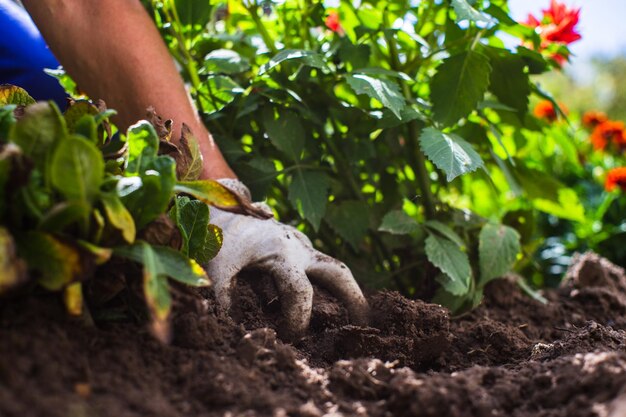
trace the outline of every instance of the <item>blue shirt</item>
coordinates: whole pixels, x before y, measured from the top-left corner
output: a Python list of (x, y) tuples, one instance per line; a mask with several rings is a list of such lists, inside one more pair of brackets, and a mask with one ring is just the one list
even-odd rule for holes
[(0, 0), (0, 84), (11, 84), (23, 87), (35, 100), (54, 100), (62, 110), (66, 107), (66, 94), (56, 79), (42, 71), (46, 68), (55, 69), (60, 65), (47, 46), (40, 33), (26, 11), (11, 0)]

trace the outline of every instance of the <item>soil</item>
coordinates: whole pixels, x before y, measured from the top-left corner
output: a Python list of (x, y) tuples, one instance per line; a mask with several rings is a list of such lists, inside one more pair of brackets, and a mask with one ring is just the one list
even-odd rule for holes
[(489, 284), (483, 304), (472, 312), (453, 319), (441, 306), (404, 298), (395, 292), (377, 292), (367, 295), (372, 309), (370, 327), (350, 326), (345, 308), (321, 288), (316, 289), (311, 329), (304, 338), (289, 343), (281, 339), (280, 304), (267, 277), (252, 273), (240, 278), (233, 310), (227, 314), (219, 309), (209, 291), (198, 293), (176, 287), (172, 341), (168, 346), (155, 340), (142, 320), (97, 319), (93, 325), (66, 316), (57, 295), (16, 296), (0, 303), (0, 416), (92, 417), (117, 416), (302, 416), (588, 416), (613, 417), (626, 416), (626, 276), (622, 269), (593, 254), (577, 256), (561, 288), (544, 292), (549, 302), (545, 305), (523, 294), (512, 276)]

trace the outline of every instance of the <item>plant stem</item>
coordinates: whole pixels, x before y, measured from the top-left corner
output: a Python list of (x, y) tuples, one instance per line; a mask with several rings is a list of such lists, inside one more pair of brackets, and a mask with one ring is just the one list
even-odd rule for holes
[(265, 45), (272, 55), (276, 55), (278, 51), (276, 48), (274, 41), (259, 17), (258, 12), (258, 7), (255, 1), (251, 1), (248, 6), (244, 1), (244, 6), (249, 13), (257, 29), (263, 40)]

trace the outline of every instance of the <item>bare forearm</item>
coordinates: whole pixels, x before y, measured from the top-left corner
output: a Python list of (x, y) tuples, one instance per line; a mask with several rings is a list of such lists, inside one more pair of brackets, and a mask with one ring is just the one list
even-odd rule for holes
[(145, 116), (147, 107), (153, 106), (162, 117), (174, 120), (176, 132), (184, 122), (189, 125), (199, 140), (205, 159), (204, 177), (235, 177), (232, 173), (194, 109), (173, 61), (151, 19), (137, 0), (24, 0), (25, 5), (53, 52), (82, 89), (91, 97), (104, 99), (108, 105), (118, 110), (117, 124), (123, 129)]

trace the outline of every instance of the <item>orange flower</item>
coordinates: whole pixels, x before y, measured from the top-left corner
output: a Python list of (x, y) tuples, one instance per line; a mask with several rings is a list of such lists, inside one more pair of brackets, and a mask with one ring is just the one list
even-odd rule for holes
[(626, 167), (619, 167), (610, 170), (607, 175), (605, 182), (605, 187), (606, 191), (613, 191), (616, 187), (620, 187), (622, 191), (626, 191)]
[(604, 112), (594, 111), (589, 111), (584, 113), (582, 120), (583, 124), (587, 127), (593, 128), (607, 121), (609, 119)]
[(325, 20), (325, 24), (327, 28), (341, 36), (345, 34), (343, 27), (341, 26), (340, 19), (339, 15), (337, 11), (330, 11), (328, 15)]
[[(539, 51), (546, 49), (549, 45), (554, 43), (564, 45), (568, 45), (581, 39), (581, 35), (577, 32), (575, 26), (579, 23), (580, 9), (570, 8), (563, 3), (560, 3), (555, 0), (551, 0), (550, 8), (542, 10), (543, 15), (541, 20), (530, 14), (529, 15), (525, 25), (534, 29), (539, 34), (541, 41)], [(561, 65), (569, 59), (569, 53), (561, 52), (552, 54), (551, 58)]]
[(608, 120), (596, 126), (591, 135), (590, 139), (595, 150), (604, 150), (608, 145), (612, 144), (620, 150), (626, 148), (626, 130), (623, 122), (619, 121), (612, 121)]

